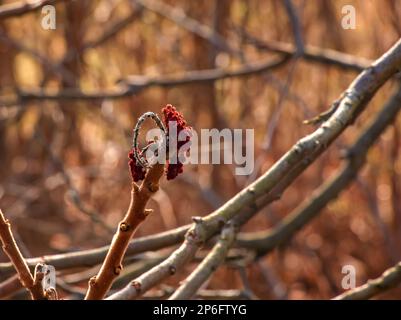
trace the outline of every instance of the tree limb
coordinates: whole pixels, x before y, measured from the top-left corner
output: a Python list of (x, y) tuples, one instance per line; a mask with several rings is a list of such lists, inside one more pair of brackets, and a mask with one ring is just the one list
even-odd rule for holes
[(106, 294), (110, 288), (114, 280), (120, 273), (122, 269), (122, 264), (123, 258), (127, 250), (130, 240), (140, 224), (144, 221), (151, 211), (145, 208), (149, 199), (159, 188), (159, 182), (164, 172), (164, 164), (157, 163), (149, 169), (140, 187), (133, 182), (133, 187), (131, 193), (131, 200), (129, 208), (124, 218), (120, 223), (101, 268), (97, 275), (89, 280), (89, 287), (85, 299), (88, 300), (95, 300), (102, 299)]
[(228, 223), (222, 230), (220, 238), (218, 242), (204, 259), (190, 275), (185, 279), (177, 290), (170, 296), (169, 300), (180, 300), (189, 299), (195, 295), (198, 290), (202, 285), (212, 274), (225, 259), (229, 249), (233, 243), (235, 238), (235, 232), (233, 223)]
[(342, 169), (329, 180), (314, 192), (312, 196), (306, 200), (273, 229), (250, 234), (240, 234), (237, 238), (237, 244), (242, 247), (251, 248), (257, 251), (259, 255), (264, 255), (274, 248), (287, 241), (300, 229), (318, 215), (322, 209), (326, 207), (328, 203), (334, 199), (353, 181), (364, 164), (366, 160), (366, 156), (370, 148), (376, 141), (383, 132), (394, 120), (401, 107), (401, 91), (399, 87), (383, 108), (362, 133), (347, 153), (347, 162)]

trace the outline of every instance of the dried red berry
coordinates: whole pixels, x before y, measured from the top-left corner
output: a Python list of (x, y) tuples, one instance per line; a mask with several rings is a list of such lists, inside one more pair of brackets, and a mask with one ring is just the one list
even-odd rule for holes
[(137, 182), (144, 179), (145, 177), (146, 170), (139, 164), (138, 165), (134, 155), (134, 151), (132, 150), (131, 150), (128, 155), (129, 160), (128, 163), (133, 181), (136, 182)]
[(167, 134), (170, 138), (169, 125), (170, 122), (176, 122), (177, 128), (177, 135), (176, 139), (177, 143), (177, 150), (173, 153), (176, 158), (176, 163), (171, 163), (167, 162), (167, 167), (166, 172), (167, 180), (173, 179), (179, 174), (183, 172), (183, 163), (180, 162), (178, 156), (178, 152), (183, 145), (190, 141), (190, 136), (187, 135), (185, 141), (178, 141), (178, 137), (181, 131), (185, 130), (189, 130), (192, 128), (187, 125), (186, 121), (181, 113), (177, 111), (175, 107), (169, 104), (162, 109), (164, 122), (167, 129)]

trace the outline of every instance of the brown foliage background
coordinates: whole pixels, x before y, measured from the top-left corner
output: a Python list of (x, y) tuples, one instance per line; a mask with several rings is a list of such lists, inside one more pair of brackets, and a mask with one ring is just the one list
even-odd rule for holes
[[(20, 104), (4, 104), (7, 99), (14, 99), (14, 88), (59, 88), (79, 87), (85, 90), (113, 88), (117, 80), (130, 75), (161, 75), (219, 67), (231, 67), (241, 64), (240, 59), (216, 48), (208, 42), (153, 12), (134, 8), (128, 0), (114, 1), (76, 1), (57, 4), (57, 30), (43, 30), (40, 25), (41, 11), (0, 22), (0, 206), (12, 223), (18, 242), (26, 257), (91, 248), (108, 244), (114, 229), (129, 204), (130, 180), (127, 165), (127, 153), (130, 148), (133, 127), (138, 117), (145, 111), (159, 112), (162, 106), (171, 102), (181, 111), (195, 130), (206, 128), (251, 128), (255, 130), (255, 158), (262, 162), (259, 174), (267, 169), (298, 139), (314, 129), (301, 122), (327, 109), (356, 76), (356, 71), (298, 60), (291, 78), (289, 64), (270, 72), (243, 78), (227, 79), (208, 84), (187, 85), (169, 89), (151, 88), (125, 98), (104, 100), (24, 101)], [(357, 181), (288, 243), (260, 260), (245, 267), (246, 281), (254, 294), (261, 299), (301, 299), (330, 298), (341, 293), (342, 265), (353, 264), (357, 271), (357, 286), (378, 275), (400, 258), (401, 240), (401, 194), (400, 123), (399, 118), (369, 153), (368, 160)], [(302, 24), (305, 44), (333, 49), (369, 59), (377, 58), (401, 36), (400, 1), (326, 1), (294, 1)], [(191, 216), (204, 216), (246, 186), (249, 177), (234, 176), (234, 165), (188, 165), (182, 177), (171, 182), (163, 180), (160, 192), (149, 203), (155, 211), (137, 233), (136, 237), (152, 234), (191, 222)], [(257, 49), (236, 31), (240, 27), (263, 42), (276, 41), (293, 43), (291, 28), (283, 3), (275, 0), (191, 1), (165, 1), (222, 34), (229, 43), (241, 50), (246, 61), (253, 62), (276, 54)], [(388, 97), (390, 85), (386, 85), (371, 102), (367, 111), (289, 189), (281, 200), (264, 209), (245, 226), (244, 231), (257, 231), (272, 226), (294, 208), (341, 165), (341, 150), (351, 143), (359, 130)], [(235, 267), (224, 265), (206, 286), (212, 289), (233, 289), (244, 287), (244, 279)], [(111, 26), (134, 12), (136, 16), (125, 27), (98, 45), (84, 50), (85, 45), (99, 38)], [(357, 28), (352, 30), (341, 29), (341, 9), (346, 3), (356, 7)], [(79, 210), (70, 199), (72, 184), (76, 189), (82, 202), (104, 225)], [(266, 133), (272, 125), (271, 144), (266, 152), (262, 148)], [(170, 278), (168, 283), (175, 286), (186, 275), (182, 273)], [(381, 297), (401, 298), (400, 290), (394, 289)], [(289, 90), (281, 104), (282, 87), (288, 83)], [(85, 288), (86, 278), (76, 285)], [(186, 267), (186, 273), (193, 269), (193, 264)], [(7, 258), (0, 252), (0, 262)], [(66, 297), (72, 293), (60, 291)], [(72, 58), (63, 62), (65, 55)], [(66, 184), (65, 174), (71, 180)]]

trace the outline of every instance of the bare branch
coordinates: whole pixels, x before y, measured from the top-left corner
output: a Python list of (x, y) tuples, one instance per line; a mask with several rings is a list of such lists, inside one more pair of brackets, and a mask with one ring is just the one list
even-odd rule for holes
[(398, 88), (395, 94), (389, 100), (382, 110), (365, 130), (360, 135), (354, 144), (347, 152), (347, 164), (327, 182), (317, 189), (310, 199), (306, 200), (279, 224), (271, 230), (254, 233), (251, 235), (242, 234), (237, 237), (237, 244), (247, 248), (253, 248), (261, 255), (265, 254), (290, 238), (300, 229), (318, 215), (321, 210), (331, 201), (337, 197), (341, 191), (345, 189), (356, 177), (359, 171), (365, 162), (367, 153), (380, 135), (394, 120), (401, 107), (401, 92)]
[[(87, 267), (91, 267), (101, 263), (104, 259), (109, 249), (109, 246), (104, 246), (102, 247), (88, 250), (38, 257), (25, 260), (29, 266), (34, 266), (38, 263), (42, 262), (46, 264), (52, 265), (59, 271), (72, 268)], [(131, 241), (125, 254), (130, 256), (147, 251), (154, 251), (174, 245), (184, 240), (185, 233), (187, 232), (191, 225), (185, 225), (178, 228), (164, 232), (159, 233), (155, 235), (137, 238), (133, 241)], [(0, 263), (0, 276), (3, 278), (11, 275), (14, 266), (10, 263)]]
[(234, 225), (229, 223), (222, 230), (220, 239), (210, 252), (191, 274), (187, 277), (169, 299), (170, 300), (178, 300), (189, 299), (194, 296), (203, 283), (207, 281), (207, 280), (218, 267), (219, 265), (223, 263), (229, 249), (234, 242), (235, 234)]
[(133, 299), (151, 288), (155, 285), (159, 283), (165, 278), (170, 275), (174, 275), (179, 269), (194, 257), (197, 251), (204, 242), (202, 235), (206, 232), (204, 220), (199, 217), (196, 217), (194, 227), (191, 228), (186, 234), (185, 240), (181, 246), (176, 250), (166, 259), (137, 278), (129, 283), (125, 288), (115, 293), (106, 299), (113, 300), (126, 300)]
[[(360, 72), (371, 65), (372, 61), (365, 58), (356, 57), (352, 55), (330, 49), (319, 48), (319, 47), (308, 45), (304, 45), (304, 53), (302, 57), (305, 61), (316, 62), (324, 64), (336, 66), (347, 70), (351, 70)], [(292, 56), (296, 54), (296, 48), (292, 44), (272, 41), (266, 42), (259, 39), (242, 29), (237, 28), (237, 32), (241, 34), (247, 42), (262, 50), (274, 52)]]
[(159, 188), (159, 181), (164, 172), (164, 164), (157, 163), (149, 169), (140, 187), (133, 182), (131, 194), (131, 200), (129, 208), (123, 220), (120, 222), (119, 227), (113, 239), (106, 257), (98, 274), (94, 277), (90, 279), (88, 291), (85, 300), (95, 300), (102, 299), (110, 288), (114, 280), (120, 273), (122, 269), (122, 262), (130, 241), (137, 228), (146, 218), (151, 211), (145, 208), (149, 199)]
[(296, 9), (293, 4), (291, 0), (285, 0), (284, 3), (285, 8), (287, 12), (287, 14), (290, 20), (294, 38), (296, 46), (296, 52), (295, 56), (297, 57), (301, 57), (303, 55), (304, 51), (304, 43), (302, 33), (302, 29), (298, 14), (297, 15)]
[(161, 87), (166, 88), (197, 83), (204, 83), (211, 82), (228, 78), (249, 76), (270, 71), (275, 69), (286, 63), (289, 57), (274, 59), (266, 59), (259, 62), (241, 65), (232, 70), (216, 69), (194, 71), (190, 71), (180, 74), (154, 77), (142, 76), (132, 76), (125, 79), (121, 79), (118, 86), (112, 89), (104, 90), (83, 91), (79, 89), (72, 89), (54, 90), (41, 88), (26, 90), (20, 89), (17, 93), (18, 98), (14, 101), (0, 101), (4, 105), (16, 105), (20, 99), (24, 101), (35, 100), (98, 100), (123, 98), (129, 96), (135, 95), (146, 89), (153, 87)]

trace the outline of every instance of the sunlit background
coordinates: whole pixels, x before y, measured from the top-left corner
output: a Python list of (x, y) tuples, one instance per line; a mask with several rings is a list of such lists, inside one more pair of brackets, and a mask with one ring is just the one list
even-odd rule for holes
[[(170, 181), (162, 180), (160, 191), (148, 203), (155, 211), (136, 233), (135, 237), (150, 235), (190, 223), (191, 217), (209, 214), (264, 172), (299, 139), (314, 130), (314, 126), (302, 124), (308, 119), (328, 109), (358, 74), (358, 69), (303, 58), (291, 59), (278, 67), (260, 73), (208, 82), (162, 87), (153, 84), (124, 94), (124, 81), (132, 76), (161, 77), (171, 75), (184, 75), (189, 71), (220, 68), (232, 70), (254, 63), (276, 61), (286, 55), (271, 49), (280, 45), (291, 51), (296, 49), (290, 20), (282, 2), (275, 0), (255, 0), (163, 1), (176, 17), (130, 0), (62, 1), (56, 4), (56, 30), (44, 30), (41, 25), (44, 14), (37, 10), (24, 15), (0, 20), (0, 207), (12, 224), (16, 239), (25, 257), (33, 257), (99, 247), (108, 244), (129, 203), (131, 181), (127, 164), (132, 138), (132, 130), (138, 117), (146, 111), (161, 112), (161, 108), (168, 103), (174, 104), (196, 131), (205, 128), (255, 129), (255, 172), (250, 176), (235, 176), (235, 165), (188, 165), (177, 179)], [(355, 182), (287, 243), (257, 260), (247, 256), (238, 263), (225, 263), (205, 285), (204, 289), (244, 289), (256, 299), (328, 299), (342, 293), (343, 265), (353, 265), (356, 270), (356, 284), (360, 285), (377, 276), (401, 258), (401, 159), (399, 155), (401, 134), (399, 118), (395, 125), (390, 127), (368, 154), (368, 161)], [(331, 49), (352, 55), (363, 65), (383, 54), (401, 35), (401, 1), (304, 1), (293, 0), (299, 16), (305, 49)], [(389, 82), (375, 97), (361, 116), (284, 194), (282, 198), (261, 211), (244, 226), (242, 231), (251, 232), (264, 230), (274, 225), (293, 210), (342, 165), (341, 151), (354, 141), (361, 129), (388, 98), (394, 85)], [(60, 296), (77, 299), (85, 291), (88, 278), (96, 273), (98, 266), (69, 269), (58, 273)], [(190, 30), (179, 18), (184, 14), (221, 36), (213, 43)], [(356, 11), (356, 29), (344, 30), (341, 25), (342, 6), (352, 4)], [(197, 265), (193, 262), (154, 290), (167, 290), (183, 279)], [(394, 289), (380, 297), (401, 299), (401, 291)], [(43, 99), (59, 91), (65, 92), (67, 99)], [(19, 289), (7, 298), (23, 298), (27, 294)], [(163, 256), (172, 250), (168, 248), (156, 253)], [(9, 261), (1, 251), (0, 262)], [(70, 88), (81, 88), (81, 97), (77, 97), (77, 91)], [(117, 285), (122, 288), (133, 276)], [(0, 270), (0, 281), (8, 279)], [(0, 1), (4, 5), (13, 1)]]

